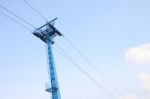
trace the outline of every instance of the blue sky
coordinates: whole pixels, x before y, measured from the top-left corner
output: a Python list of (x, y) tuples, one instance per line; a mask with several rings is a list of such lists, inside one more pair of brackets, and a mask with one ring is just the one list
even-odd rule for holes
[[(56, 17), (59, 19), (55, 22), (55, 26), (73, 42), (91, 61), (96, 67), (122, 94), (122, 96), (118, 95), (113, 88), (112, 88), (100, 77), (88, 65), (71, 47), (63, 38), (56, 38), (55, 41), (75, 60), (95, 79), (112, 95), (114, 99), (149, 99), (150, 87), (149, 83), (150, 81), (150, 42), (150, 33), (150, 11), (150, 0), (77, 0), (40, 0), (28, 0), (34, 7), (50, 20)], [(46, 93), (44, 84), (48, 79), (45, 44), (30, 33), (33, 31), (28, 31), (4, 16), (0, 14), (0, 25), (1, 29), (0, 44), (0, 93), (0, 99), (43, 99), (50, 99), (49, 93)], [(58, 75), (62, 99), (101, 99), (110, 99), (105, 93), (92, 82), (81, 72), (74, 65), (70, 63), (56, 51), (54, 45), (54, 52)], [(45, 20), (38, 15), (25, 4), (23, 0), (0, 0), (0, 4), (6, 7), (18, 15), (31, 23), (36, 27), (38, 27), (44, 24)], [(21, 22), (21, 21), (0, 8), (1, 11)], [(33, 27), (28, 26), (33, 30)]]

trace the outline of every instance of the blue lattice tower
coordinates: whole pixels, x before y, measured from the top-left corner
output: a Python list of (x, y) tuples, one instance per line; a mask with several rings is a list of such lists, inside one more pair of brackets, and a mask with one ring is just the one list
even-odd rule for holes
[(50, 99), (61, 99), (59, 87), (58, 82), (56, 70), (54, 60), (52, 49), (52, 45), (54, 44), (54, 37), (58, 36), (62, 36), (62, 35), (54, 26), (54, 21), (58, 18), (55, 18), (55, 19), (51, 21), (40, 27), (33, 32), (34, 35), (39, 38), (46, 43), (48, 51), (48, 58), (49, 64), (49, 68), (48, 73), (49, 71), (49, 77), (50, 81), (47, 83), (46, 84), (46, 91), (51, 93), (52, 94), (52, 98)]

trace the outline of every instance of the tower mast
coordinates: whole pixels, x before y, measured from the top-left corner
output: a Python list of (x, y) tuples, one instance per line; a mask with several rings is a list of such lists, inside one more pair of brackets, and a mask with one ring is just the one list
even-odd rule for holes
[(52, 98), (50, 99), (61, 99), (60, 91), (58, 82), (56, 70), (54, 60), (52, 49), (52, 45), (56, 42), (54, 42), (54, 37), (58, 36), (62, 36), (62, 35), (54, 26), (54, 21), (58, 18), (56, 18), (51, 21), (36, 29), (33, 33), (36, 37), (40, 38), (42, 41), (46, 43), (48, 52), (46, 53), (48, 53), (49, 69), (48, 68), (49, 76), (49, 80), (51, 80), (47, 83), (46, 84), (46, 91), (51, 93), (52, 94)]

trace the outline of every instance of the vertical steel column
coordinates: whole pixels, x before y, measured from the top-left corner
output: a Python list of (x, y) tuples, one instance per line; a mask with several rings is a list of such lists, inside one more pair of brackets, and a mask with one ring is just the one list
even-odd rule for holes
[(51, 93), (52, 94), (52, 98), (50, 99), (61, 99), (61, 98), (58, 82), (57, 75), (55, 66), (53, 54), (52, 49), (52, 44), (54, 44), (54, 37), (58, 36), (62, 36), (62, 35), (53, 25), (54, 21), (58, 18), (56, 18), (51, 21), (36, 29), (33, 33), (33, 35), (34, 35), (39, 38), (46, 43), (47, 47), (48, 59), (48, 63), (49, 61), (48, 66), (49, 78), (50, 82), (46, 83), (46, 89), (45, 89), (46, 91)]
[(50, 85), (51, 89), (50, 87), (52, 95), (52, 99), (61, 99), (59, 87), (57, 76), (55, 65), (54, 60), (52, 49), (52, 43), (51, 38), (49, 38), (47, 44), (48, 52), (49, 66), (49, 75), (51, 83), (51, 87)]

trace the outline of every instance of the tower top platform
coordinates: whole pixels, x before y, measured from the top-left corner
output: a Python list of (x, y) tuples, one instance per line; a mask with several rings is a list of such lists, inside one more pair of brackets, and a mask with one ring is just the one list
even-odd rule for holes
[(49, 40), (53, 41), (51, 42), (54, 43), (53, 38), (57, 36), (58, 35), (59, 36), (63, 36), (54, 26), (54, 21), (58, 18), (56, 18), (51, 21), (36, 29), (33, 33), (35, 36), (39, 38), (46, 43), (47, 43), (48, 39)]

